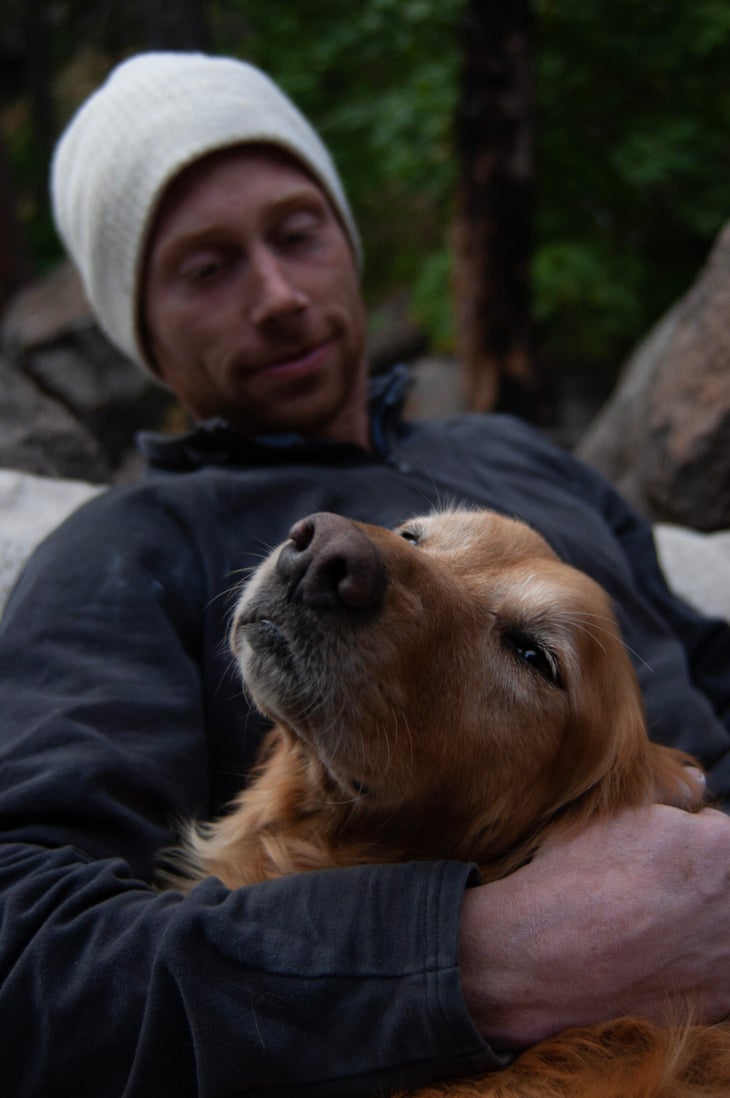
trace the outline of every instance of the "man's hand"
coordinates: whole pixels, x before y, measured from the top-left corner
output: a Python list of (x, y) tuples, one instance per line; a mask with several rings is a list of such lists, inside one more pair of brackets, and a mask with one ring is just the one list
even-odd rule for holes
[(712, 809), (693, 814), (660, 804), (630, 810), (568, 838), (549, 843), (531, 863), (505, 879), (467, 891), (463, 908), (460, 959), (465, 1001), (480, 1032), (496, 1049), (521, 1048), (574, 1025), (593, 1023), (632, 1013), (660, 1022), (689, 1006), (696, 1016), (709, 1023), (730, 1015), (730, 818)]

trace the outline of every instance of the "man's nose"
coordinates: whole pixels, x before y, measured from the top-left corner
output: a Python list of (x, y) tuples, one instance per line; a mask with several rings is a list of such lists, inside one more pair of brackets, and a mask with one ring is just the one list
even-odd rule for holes
[(268, 249), (264, 248), (251, 257), (250, 276), (251, 302), (250, 313), (253, 324), (258, 327), (267, 325), (303, 311), (308, 306), (308, 295), (292, 281), (291, 277), (282, 261)]

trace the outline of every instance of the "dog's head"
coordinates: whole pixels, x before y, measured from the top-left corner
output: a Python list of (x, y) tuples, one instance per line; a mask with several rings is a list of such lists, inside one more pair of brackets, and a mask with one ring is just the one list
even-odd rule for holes
[(460, 857), (490, 863), (529, 845), (550, 822), (670, 795), (685, 773), (679, 758), (648, 743), (639, 688), (607, 596), (595, 582), (559, 560), (542, 538), (526, 525), (486, 511), (455, 510), (417, 518), (392, 531), (322, 512), (301, 520), (253, 576), (241, 598), (233, 622), (232, 645), (254, 704), (315, 756), (330, 783), (329, 798), (345, 802), (349, 830), (392, 835), (392, 843), (415, 855)]

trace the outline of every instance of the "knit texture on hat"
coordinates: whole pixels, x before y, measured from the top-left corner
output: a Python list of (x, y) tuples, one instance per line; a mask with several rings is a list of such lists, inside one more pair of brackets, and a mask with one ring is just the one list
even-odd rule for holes
[(358, 264), (362, 262), (359, 236), (338, 173), (322, 141), (304, 116), (269, 77), (247, 62), (195, 53), (150, 52), (137, 55), (114, 69), (104, 84), (81, 106), (57, 144), (51, 170), (51, 194), (56, 225), (67, 250), (81, 273), (87, 295), (108, 338), (125, 354), (142, 366), (152, 369), (138, 335), (138, 305), (144, 250), (157, 206), (168, 184), (186, 167), (207, 154), (242, 143), (271, 143), (289, 152), (308, 168), (330, 199), (350, 239)]

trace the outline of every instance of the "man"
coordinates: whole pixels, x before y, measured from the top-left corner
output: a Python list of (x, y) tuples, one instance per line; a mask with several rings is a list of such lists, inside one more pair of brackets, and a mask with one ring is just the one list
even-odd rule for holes
[(397, 415), (400, 374), (367, 391), (358, 235), (333, 165), (313, 130), (267, 78), (243, 63), (194, 55), (148, 54), (122, 65), (73, 120), (57, 151), (52, 184), (57, 221), (103, 326), (117, 345), (177, 393), (199, 423), (181, 440), (143, 439), (151, 470), (144, 484), (109, 491), (73, 516), (34, 556), (10, 600), (0, 635), (0, 769), (3, 1081), (12, 1095), (371, 1094), (500, 1066), (520, 1047), (567, 1026), (633, 1011), (660, 1018), (670, 995), (696, 994), (708, 1021), (730, 1013), (730, 936), (727, 931), (730, 823), (722, 813), (651, 805), (560, 844), (497, 885), (474, 887), (473, 867), (450, 861), (308, 873), (231, 893), (212, 879), (184, 898), (151, 887), (156, 857), (181, 817), (218, 813), (242, 783), (265, 726), (243, 701), (224, 644), (236, 581), (304, 514), (326, 509), (389, 525), (451, 497), (524, 517), (543, 533), (563, 557), (595, 576), (611, 592), (638, 665), (653, 734), (700, 754), (719, 798), (730, 793), (730, 629), (698, 618), (669, 595), (655, 562), (649, 531), (600, 479), (511, 418), (466, 417), (437, 425), (405, 425)]

